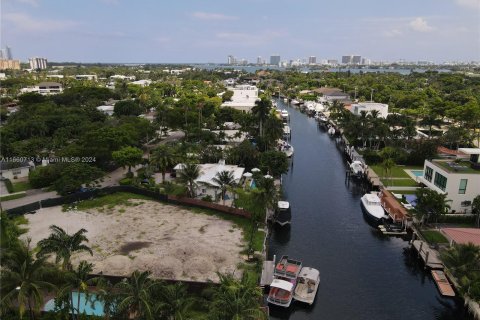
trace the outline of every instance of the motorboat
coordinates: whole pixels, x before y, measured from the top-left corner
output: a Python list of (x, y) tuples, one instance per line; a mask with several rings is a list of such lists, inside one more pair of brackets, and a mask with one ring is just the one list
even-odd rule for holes
[(289, 202), (285, 201), (278, 201), (277, 206), (277, 208), (274, 215), (274, 221), (280, 225), (280, 226), (284, 226), (291, 223), (291, 210)]
[(313, 304), (320, 282), (320, 272), (316, 269), (309, 267), (303, 267), (300, 272), (299, 277), (298, 275), (296, 286), (294, 291), (293, 298), (298, 301), (306, 303), (310, 305)]
[(274, 277), (295, 280), (298, 276), (302, 268), (302, 262), (297, 260), (287, 258), (289, 257), (285, 255), (284, 254), (276, 265), (274, 271)]
[(284, 103), (287, 103), (289, 101), (287, 100), (289, 99), (285, 98), (283, 99)]
[(278, 150), (285, 153), (285, 155), (289, 158), (291, 158), (292, 157), (294, 153), (294, 149), (292, 145), (291, 145), (285, 141), (281, 140), (279, 140), (278, 145)]
[(324, 115), (322, 114), (318, 114), (317, 119), (318, 122), (324, 123), (328, 122), (328, 118)]
[(354, 176), (359, 178), (363, 176), (365, 173), (365, 167), (363, 163), (360, 161), (356, 160), (351, 163), (350, 164), (350, 169), (352, 173)]
[(281, 113), (282, 121), (284, 122), (288, 122), (289, 120), (289, 115), (288, 111), (283, 109), (282, 111), (281, 109)]
[(332, 126), (330, 126), (327, 132), (329, 132), (327, 133), (331, 136), (335, 135), (335, 131), (336, 132), (334, 127)]
[(292, 99), (290, 103), (293, 105), (299, 105), (300, 103), (298, 100), (294, 99)]
[(375, 223), (379, 223), (383, 219), (389, 218), (385, 214), (385, 212), (381, 204), (381, 200), (376, 192), (364, 194), (361, 198), (361, 205), (363, 210), (367, 217)]
[(291, 138), (291, 129), (288, 125), (284, 125), (283, 130), (283, 139), (288, 140)]
[(292, 301), (293, 297), (293, 293), (295, 286), (295, 282), (290, 281), (276, 278), (275, 277), (270, 285), (270, 289), (269, 294), (267, 298), (267, 302), (278, 306), (285, 307), (289, 307)]

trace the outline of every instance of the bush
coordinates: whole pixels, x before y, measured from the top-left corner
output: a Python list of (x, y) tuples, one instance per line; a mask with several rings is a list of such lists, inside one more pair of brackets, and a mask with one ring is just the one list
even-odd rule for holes
[(200, 199), (203, 201), (209, 202), (213, 202), (213, 199), (211, 195), (207, 195), (203, 197)]
[(60, 172), (56, 165), (49, 165), (37, 167), (29, 173), (29, 179), (30, 185), (34, 188), (41, 188), (49, 186), (53, 184), (60, 176)]
[(5, 185), (7, 190), (9, 193), (13, 193), (14, 191), (13, 185), (11, 181), (9, 180), (11, 179), (5, 179), (4, 182)]
[(119, 183), (121, 185), (132, 185), (132, 179), (130, 178), (124, 178), (120, 180)]
[(366, 149), (363, 153), (363, 157), (367, 164), (372, 165), (378, 164), (382, 162), (382, 157), (375, 151)]
[(456, 214), (458, 215), (439, 215), (438, 219), (438, 223), (448, 223), (461, 224), (465, 224), (474, 225), (476, 222), (476, 216), (472, 215)]

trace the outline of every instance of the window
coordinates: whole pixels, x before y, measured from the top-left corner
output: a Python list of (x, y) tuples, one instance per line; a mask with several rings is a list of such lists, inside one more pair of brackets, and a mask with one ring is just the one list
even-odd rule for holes
[(425, 172), (424, 177), (427, 181), (431, 182), (432, 181), (433, 169), (430, 167), (426, 166), (425, 168)]
[(465, 194), (466, 192), (467, 185), (468, 179), (461, 179), (460, 181), (459, 190), (459, 194)]
[(435, 174), (434, 182), (435, 186), (436, 186), (442, 190), (443, 191), (445, 191), (447, 182), (447, 178), (446, 177), (442, 175), (437, 172)]

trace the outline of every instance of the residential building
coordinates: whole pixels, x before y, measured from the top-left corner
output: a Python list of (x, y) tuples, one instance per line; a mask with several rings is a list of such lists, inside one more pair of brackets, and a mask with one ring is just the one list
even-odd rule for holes
[(136, 79), (136, 77), (134, 76), (116, 75), (114, 75), (110, 76), (110, 79), (113, 80), (122, 80), (135, 81)]
[(315, 64), (317, 63), (316, 61), (316, 57), (314, 56), (310, 56), (308, 60), (308, 64), (313, 65), (311, 64)]
[(114, 105), (103, 105), (96, 107), (97, 109), (98, 110), (109, 116), (113, 116), (114, 112)]
[(323, 88), (319, 88), (312, 90), (315, 92), (321, 94), (326, 102), (341, 101), (347, 100), (349, 99), (349, 95), (338, 88), (326, 87), (321, 87)]
[(22, 93), (28, 93), (33, 92), (38, 93), (44, 95), (57, 94), (62, 92), (63, 88), (62, 84), (55, 82), (43, 82), (33, 87), (22, 88), (20, 91)]
[(0, 70), (20, 70), (20, 61), (18, 60), (14, 60), (0, 59)]
[(280, 63), (281, 59), (280, 60), (280, 55), (273, 55), (271, 56), (270, 57), (270, 65), (277, 65), (277, 67)]
[(243, 142), (247, 137), (247, 133), (234, 129), (226, 129), (224, 130), (212, 130), (211, 132), (216, 134), (222, 141), (223, 144), (237, 145)]
[(137, 85), (142, 87), (146, 87), (150, 85), (152, 82), (152, 80), (146, 79), (142, 80), (139, 80), (131, 82), (130, 84)]
[(328, 59), (327, 62), (328, 66), (329, 65), (335, 66), (338, 65), (338, 60), (334, 59)]
[(97, 76), (96, 74), (93, 74), (89, 75), (75, 75), (75, 79), (78, 80), (84, 80), (97, 81)]
[(264, 64), (261, 56), (258, 56), (257, 59), (256, 65), (257, 63), (257, 65), (261, 65)]
[(250, 112), (255, 105), (255, 101), (259, 100), (258, 95), (258, 89), (256, 86), (248, 85), (240, 85), (233, 88), (229, 88), (229, 90), (233, 91), (233, 95), (231, 101), (224, 102), (221, 106), (224, 107), (229, 107), (246, 112)]
[(5, 48), (1, 49), (0, 50), (0, 59), (9, 60), (13, 60), (13, 57), (11, 52), (11, 48), (7, 46)]
[(360, 116), (362, 111), (364, 111), (371, 114), (371, 112), (375, 110), (378, 111), (378, 117), (381, 118), (386, 118), (388, 114), (388, 104), (377, 103), (373, 102), (359, 102), (361, 103), (356, 103), (352, 104), (351, 109), (350, 111), (355, 115)]
[(11, 180), (21, 178), (28, 177), (30, 170), (35, 165), (31, 162), (9, 162), (1, 161), (0, 164), (0, 177)]
[(47, 59), (45, 58), (38, 57), (34, 57), (29, 59), (30, 67), (33, 70), (42, 70), (47, 69)]
[(425, 160), (424, 165), (423, 176), (419, 177), (419, 181), (432, 190), (442, 194), (447, 194), (447, 199), (450, 200), (449, 204), (451, 212), (464, 213), (470, 213), (473, 199), (480, 194), (480, 148), (459, 148), (459, 151), (471, 157), (467, 160), (458, 157), (455, 159), (445, 159)]

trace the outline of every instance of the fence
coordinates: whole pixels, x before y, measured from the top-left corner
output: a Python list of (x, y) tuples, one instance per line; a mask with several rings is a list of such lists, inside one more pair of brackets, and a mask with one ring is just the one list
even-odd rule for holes
[(249, 218), (251, 217), (250, 213), (243, 210), (214, 203), (204, 201), (197, 199), (186, 198), (163, 194), (158, 192), (127, 185), (128, 186), (117, 186), (105, 187), (101, 189), (97, 189), (54, 198), (47, 199), (6, 210), (6, 213), (11, 216), (16, 216), (21, 215), (43, 208), (68, 204), (118, 192), (127, 192), (136, 194), (146, 196), (159, 201), (169, 203), (209, 209), (233, 215)]

